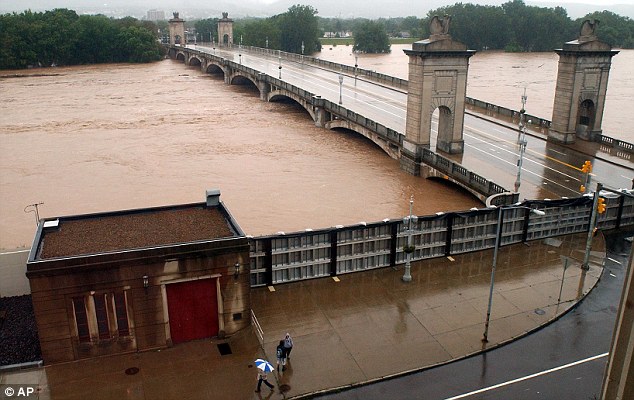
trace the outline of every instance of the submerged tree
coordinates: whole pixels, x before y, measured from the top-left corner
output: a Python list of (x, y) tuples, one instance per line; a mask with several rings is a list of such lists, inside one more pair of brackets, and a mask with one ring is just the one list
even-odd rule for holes
[(390, 52), (390, 47), (389, 38), (385, 27), (382, 23), (373, 21), (366, 20), (357, 24), (353, 30), (354, 42), (353, 50), (368, 53), (385, 53)]

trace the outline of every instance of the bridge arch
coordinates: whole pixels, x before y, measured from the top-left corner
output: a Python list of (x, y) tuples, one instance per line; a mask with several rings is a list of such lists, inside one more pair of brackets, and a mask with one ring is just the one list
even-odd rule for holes
[(371, 141), (385, 152), (389, 156), (394, 159), (400, 159), (401, 156), (400, 147), (397, 145), (384, 139), (376, 133), (352, 121), (341, 119), (336, 119), (326, 122), (325, 128), (331, 130), (342, 129), (346, 129), (358, 133)]
[(224, 67), (218, 64), (209, 61), (205, 69), (205, 72), (209, 74), (221, 74), (226, 75), (226, 71)]
[(316, 121), (316, 116), (312, 104), (308, 104), (305, 100), (298, 95), (287, 91), (278, 89), (275, 89), (268, 93), (266, 101), (270, 102), (274, 102), (282, 98), (287, 98), (292, 100), (304, 108), (308, 114), (309, 114), (313, 121)]
[[(454, 140), (453, 129), (453, 119), (454, 117), (451, 108), (446, 105), (440, 105), (432, 112), (437, 118), (438, 123), (437, 128), (437, 149), (443, 150), (444, 144), (450, 143)], [(459, 138), (462, 139), (462, 134)]]
[(579, 106), (577, 120), (577, 124), (575, 130), (578, 135), (587, 135), (587, 133), (593, 131), (594, 129), (596, 114), (596, 109), (594, 101), (590, 99), (586, 99), (581, 102)]
[(201, 66), (203, 62), (202, 61), (202, 60), (195, 55), (191, 55), (189, 59), (187, 64), (190, 66)]
[(177, 52), (175, 56), (175, 58), (178, 62), (179, 61), (185, 62), (186, 58), (185, 54), (182, 52)]
[(251, 76), (244, 74), (239, 71), (236, 71), (229, 76), (228, 83), (232, 85), (244, 85), (253, 86), (260, 92), (259, 86), (255, 80)]

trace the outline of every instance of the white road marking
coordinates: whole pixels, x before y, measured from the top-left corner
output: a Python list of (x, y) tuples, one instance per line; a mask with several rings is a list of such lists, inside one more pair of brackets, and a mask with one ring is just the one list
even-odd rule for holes
[(455, 400), (465, 398), (477, 394), (493, 390), (502, 387), (506, 386), (547, 374), (568, 368), (598, 359), (604, 357), (606, 357), (609, 353), (606, 352), (598, 355), (574, 362), (550, 369), (515, 379), (495, 385), (480, 389), (467, 393), (444, 399), (447, 400)]
[(28, 252), (31, 250), (29, 249), (25, 249), (27, 250), (21, 250), (8, 252), (4, 252), (0, 253), (0, 255), (5, 255), (18, 254)]
[(610, 257), (607, 257), (608, 259), (609, 260), (620, 265), (621, 265), (623, 264), (619, 261)]

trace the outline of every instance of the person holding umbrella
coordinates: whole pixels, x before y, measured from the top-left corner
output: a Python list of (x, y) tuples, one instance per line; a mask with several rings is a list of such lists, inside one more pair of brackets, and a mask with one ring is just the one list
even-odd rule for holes
[(258, 370), (258, 381), (257, 386), (255, 392), (260, 392), (262, 381), (272, 390), (273, 390), (275, 386), (268, 382), (267, 377), (267, 373), (273, 371), (273, 367), (267, 360), (260, 359), (255, 360), (255, 364)]

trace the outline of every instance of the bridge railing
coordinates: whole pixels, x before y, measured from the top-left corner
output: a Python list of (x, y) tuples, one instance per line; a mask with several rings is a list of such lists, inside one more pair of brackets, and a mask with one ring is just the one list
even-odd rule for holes
[[(408, 234), (406, 224), (400, 219), (387, 219), (380, 222), (333, 227), (324, 229), (256, 237), (251, 239), (251, 286), (270, 285), (381, 268), (403, 263), (406, 257), (404, 249)], [(489, 208), (461, 212), (441, 213), (420, 217), (413, 227), (412, 237), (415, 248), (411, 256), (412, 261), (441, 257), (479, 250), (493, 248), (495, 244), (498, 218), (498, 208)], [(576, 199), (528, 201), (516, 206), (540, 209), (545, 212), (544, 216), (533, 215), (528, 209), (510, 206), (502, 211), (501, 246), (568, 234), (588, 232), (592, 198), (584, 196)], [(599, 216), (598, 225), (602, 230), (634, 225), (634, 200), (628, 197), (610, 194), (602, 194), (606, 199), (607, 211)]]
[(342, 73), (353, 76), (363, 77), (368, 80), (387, 85), (403, 90), (407, 90), (407, 80), (365, 69), (320, 59), (310, 56), (302, 56), (301, 54), (285, 52), (271, 49), (266, 49), (250, 46), (242, 46), (243, 50), (273, 57), (280, 57), (284, 59), (300, 63), (306, 63), (326, 69)]
[[(497, 194), (508, 193), (508, 190), (484, 177), (469, 170), (463, 166), (428, 149), (424, 149), (422, 159), (425, 164), (446, 175), (458, 183), (487, 197)], [(511, 192), (509, 195), (497, 197), (493, 202), (494, 205), (507, 204), (517, 201), (517, 195)]]

